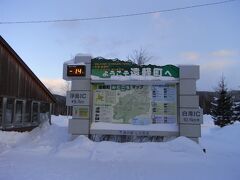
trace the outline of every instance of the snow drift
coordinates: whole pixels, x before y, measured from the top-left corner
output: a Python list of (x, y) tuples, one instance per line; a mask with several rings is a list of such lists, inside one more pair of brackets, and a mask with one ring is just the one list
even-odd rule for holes
[[(200, 140), (200, 145), (183, 136), (167, 142), (157, 143), (152, 142), (142, 143), (135, 143), (93, 142), (84, 136), (80, 136), (74, 140), (71, 141), (67, 131), (67, 117), (53, 117), (53, 126), (46, 123), (30, 132), (21, 133), (13, 132), (0, 132), (0, 179), (25, 179), (34, 179), (38, 180), (47, 179), (51, 180), (68, 179), (126, 179), (198, 179), (240, 179), (240, 173), (238, 170), (240, 159), (240, 141), (237, 140), (240, 135), (240, 123), (222, 128), (215, 127), (212, 123), (210, 116), (205, 116), (203, 125), (202, 126), (203, 136)], [(203, 153), (202, 148), (206, 148), (206, 153)]]

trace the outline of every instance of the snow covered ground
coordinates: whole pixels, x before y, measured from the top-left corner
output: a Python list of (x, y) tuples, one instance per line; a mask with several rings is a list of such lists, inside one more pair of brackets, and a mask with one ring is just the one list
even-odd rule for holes
[[(30, 132), (23, 133), (11, 132), (0, 132), (0, 180), (81, 180), (113, 180), (117, 179), (126, 180), (133, 180), (137, 179), (142, 180), (162, 179), (205, 180), (211, 179), (224, 180), (240, 180), (240, 142), (238, 138), (240, 137), (240, 122), (223, 128), (219, 128), (214, 125), (210, 116), (204, 116), (204, 123), (202, 126), (202, 137), (199, 145), (186, 138), (180, 137), (171, 141), (163, 143), (125, 143), (103, 142), (92, 142), (83, 136), (71, 141), (67, 131), (67, 117), (59, 117), (53, 116), (53, 125), (44, 124), (41, 128), (37, 128)], [(202, 148), (206, 148), (207, 153), (203, 153)]]

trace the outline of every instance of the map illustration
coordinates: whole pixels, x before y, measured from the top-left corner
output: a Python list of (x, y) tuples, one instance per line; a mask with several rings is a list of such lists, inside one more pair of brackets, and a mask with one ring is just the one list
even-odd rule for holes
[(123, 123), (124, 124), (138, 124), (161, 123), (176, 123), (176, 85), (156, 85), (152, 86), (142, 85), (109, 85), (107, 86), (99, 84), (95, 84), (93, 87), (93, 120), (96, 122)]

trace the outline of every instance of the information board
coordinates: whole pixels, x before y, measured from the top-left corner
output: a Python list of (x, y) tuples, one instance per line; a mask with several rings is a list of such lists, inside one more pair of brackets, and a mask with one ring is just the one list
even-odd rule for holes
[(153, 86), (145, 85), (109, 85), (93, 84), (93, 122), (103, 122), (116, 123), (131, 124), (142, 125), (158, 123), (177, 123), (177, 109), (176, 86), (175, 84), (163, 85), (151, 85)]

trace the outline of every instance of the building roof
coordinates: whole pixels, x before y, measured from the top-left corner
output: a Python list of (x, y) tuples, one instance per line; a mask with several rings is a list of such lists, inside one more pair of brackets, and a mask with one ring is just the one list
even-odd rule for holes
[(52, 94), (38, 78), (32, 71), (25, 63), (21, 58), (11, 47), (4, 39), (0, 34), (0, 44), (2, 44), (9, 52), (19, 64), (34, 80), (42, 89), (42, 90), (46, 92), (46, 93), (53, 102), (54, 103), (56, 103), (56, 99)]

